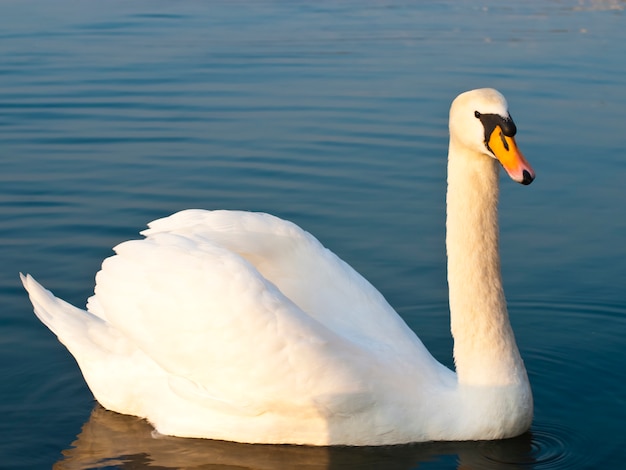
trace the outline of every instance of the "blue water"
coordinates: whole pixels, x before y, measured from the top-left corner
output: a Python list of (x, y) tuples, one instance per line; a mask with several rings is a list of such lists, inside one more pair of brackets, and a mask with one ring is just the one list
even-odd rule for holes
[[(626, 457), (626, 373), (624, 369), (626, 326), (626, 60), (625, 2), (579, 0), (515, 2), (425, 1), (84, 2), (2, 1), (0, 16), (0, 467), (13, 468), (124, 468), (195, 468), (217, 465), (256, 469), (319, 468), (421, 469), (622, 468)], [(452, 366), (445, 271), (444, 222), (448, 105), (459, 92), (482, 86), (495, 86), (506, 95), (518, 128), (518, 143), (539, 176), (526, 188), (502, 178), (500, 213), (503, 274), (514, 328), (533, 386), (537, 414), (530, 434), (504, 442), (428, 444), (379, 449), (321, 449), (263, 446), (153, 437), (147, 423), (97, 408), (71, 355), (35, 317), (16, 273), (32, 272), (47, 288), (74, 304), (83, 305), (93, 289), (93, 276), (116, 243), (137, 236), (149, 221), (189, 207), (262, 210), (294, 221), (315, 235), (377, 286), (440, 361)]]

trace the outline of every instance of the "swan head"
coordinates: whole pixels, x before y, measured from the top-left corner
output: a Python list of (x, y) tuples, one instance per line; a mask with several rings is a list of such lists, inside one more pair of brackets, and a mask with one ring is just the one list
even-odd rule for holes
[(449, 125), (451, 142), (464, 147), (475, 153), (484, 155), (498, 160), (507, 173), (513, 180), (525, 185), (531, 184), (535, 177), (535, 172), (519, 150), (515, 141), (516, 127), (509, 113), (507, 102), (501, 93), (494, 89), (486, 88), (473, 90), (460, 94), (451, 104)]

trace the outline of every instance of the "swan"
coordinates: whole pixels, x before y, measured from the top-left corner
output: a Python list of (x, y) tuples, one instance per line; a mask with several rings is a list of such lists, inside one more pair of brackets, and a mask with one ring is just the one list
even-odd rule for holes
[(509, 321), (500, 270), (497, 211), (499, 166), (514, 180), (527, 186), (536, 174), (515, 145), (516, 130), (504, 97), (495, 89), (478, 89), (459, 94), (450, 107), (446, 238), (450, 311), (456, 373), (439, 363), (396, 312), (369, 282), (299, 226), (267, 214), (235, 211), (184, 210), (149, 224), (143, 239), (123, 242), (114, 248), (116, 254), (104, 260), (85, 311), (56, 298), (29, 275), (20, 275), (38, 317), (73, 354), (95, 398), (107, 409), (147, 419), (159, 434), (255, 443), (322, 445), (384, 445), (426, 441), (486, 440), (513, 437), (530, 429), (534, 405), (527, 374)]

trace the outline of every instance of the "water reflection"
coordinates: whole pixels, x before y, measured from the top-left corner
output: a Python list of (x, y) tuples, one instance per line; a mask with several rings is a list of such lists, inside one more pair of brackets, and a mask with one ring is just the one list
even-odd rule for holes
[(205, 468), (240, 468), (260, 470), (279, 469), (383, 469), (387, 470), (416, 468), (427, 462), (450, 462), (450, 468), (469, 470), (474, 469), (508, 469), (534, 468), (534, 464), (541, 462), (541, 447), (530, 432), (518, 438), (501, 441), (454, 443), (431, 443), (399, 446), (359, 448), (341, 447), (314, 447), (283, 445), (251, 445), (209, 440), (176, 438), (154, 435), (152, 427), (144, 421), (134, 417), (117, 414), (96, 406), (71, 447), (63, 452), (63, 457), (53, 468), (70, 470), (105, 467), (122, 469), (144, 467), (200, 469)]

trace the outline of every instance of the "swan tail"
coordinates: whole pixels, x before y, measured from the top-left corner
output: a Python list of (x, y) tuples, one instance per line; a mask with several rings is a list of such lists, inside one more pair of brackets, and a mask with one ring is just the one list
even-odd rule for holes
[(78, 360), (83, 359), (102, 359), (102, 356), (126, 348), (125, 341), (120, 334), (108, 325), (105, 321), (86, 311), (78, 308), (56, 297), (35, 280), (32, 276), (19, 274), (25, 289), (28, 293), (36, 315), (42, 323), (48, 327)]

